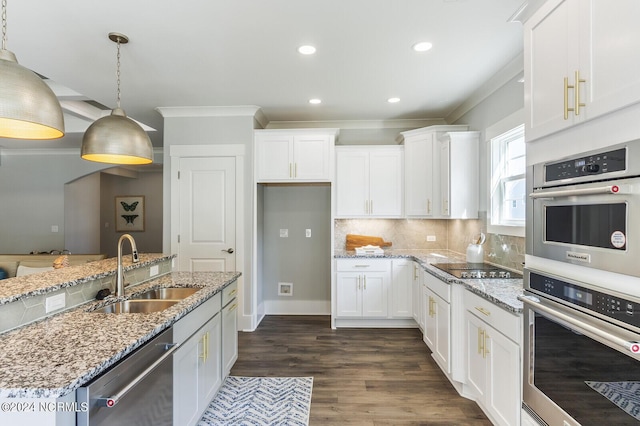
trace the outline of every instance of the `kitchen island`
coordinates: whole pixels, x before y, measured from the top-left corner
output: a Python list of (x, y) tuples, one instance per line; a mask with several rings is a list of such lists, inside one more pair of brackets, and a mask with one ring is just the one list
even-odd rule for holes
[[(139, 285), (127, 287), (125, 299), (152, 288), (169, 287), (194, 287), (200, 290), (162, 311), (143, 314), (138, 313), (124, 314), (96, 313), (91, 311), (116, 300), (112, 297), (102, 301), (93, 300), (7, 332), (0, 334), (0, 340), (3, 350), (0, 354), (0, 424), (52, 424), (60, 425), (75, 424), (75, 411), (82, 411), (83, 407), (74, 405), (76, 389), (95, 378), (208, 300), (236, 281), (240, 274), (236, 272), (173, 272), (146, 280)], [(107, 260), (81, 266), (81, 272), (69, 267), (61, 281), (51, 284), (38, 275), (31, 280), (26, 277), (17, 281), (14, 293), (4, 287), (0, 302), (26, 301), (42, 293), (47, 294), (62, 288), (81, 285), (86, 280), (79, 275), (96, 276), (113, 274), (115, 263)], [(154, 262), (165, 261), (171, 257), (141, 255), (143, 266), (153, 266)]]

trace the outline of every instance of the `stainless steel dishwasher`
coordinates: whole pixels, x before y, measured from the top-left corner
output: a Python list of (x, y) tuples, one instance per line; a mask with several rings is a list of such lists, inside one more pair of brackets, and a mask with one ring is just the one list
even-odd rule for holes
[(146, 426), (172, 425), (173, 415), (173, 354), (178, 347), (173, 341), (173, 330), (169, 328), (136, 351), (126, 357), (108, 371), (77, 390), (76, 395), (78, 404), (87, 403), (89, 408), (86, 412), (78, 413), (77, 422), (78, 426), (97, 426), (101, 425), (116, 426)]

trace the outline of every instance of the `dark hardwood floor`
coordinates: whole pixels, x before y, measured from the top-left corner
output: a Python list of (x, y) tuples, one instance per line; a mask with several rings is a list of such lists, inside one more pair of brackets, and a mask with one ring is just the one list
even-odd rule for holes
[(475, 403), (459, 396), (431, 357), (418, 329), (331, 329), (329, 316), (267, 316), (255, 332), (239, 332), (239, 357), (230, 374), (238, 376), (313, 376), (314, 380), (310, 418), (310, 425), (492, 425)]

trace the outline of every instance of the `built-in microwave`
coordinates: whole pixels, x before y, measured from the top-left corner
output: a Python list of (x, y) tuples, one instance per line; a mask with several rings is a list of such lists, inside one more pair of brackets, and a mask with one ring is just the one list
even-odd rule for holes
[(528, 168), (527, 182), (529, 195), (527, 206), (526, 253), (534, 256), (633, 276), (640, 277), (640, 207), (640, 139), (599, 151), (585, 153), (561, 160), (533, 165)]

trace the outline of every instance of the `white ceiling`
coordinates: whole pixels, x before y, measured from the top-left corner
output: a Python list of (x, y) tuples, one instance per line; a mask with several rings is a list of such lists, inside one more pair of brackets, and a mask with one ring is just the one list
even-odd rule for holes
[[(53, 80), (63, 102), (91, 99), (113, 109), (116, 96), (116, 46), (106, 35), (113, 31), (125, 34), (132, 40), (121, 48), (122, 106), (130, 117), (158, 130), (151, 136), (155, 146), (162, 146), (162, 118), (155, 107), (258, 105), (269, 121), (378, 120), (444, 118), (498, 71), (522, 52), (522, 27), (509, 21), (524, 0), (109, 0), (7, 0), (8, 48), (16, 54), (19, 63)], [(65, 103), (67, 135), (61, 141), (33, 142), (31, 146), (79, 146), (83, 132), (99, 112), (83, 103)], [(416, 54), (410, 46), (422, 40), (433, 42), (433, 50)], [(318, 47), (315, 56), (301, 56), (296, 48), (305, 43)], [(321, 105), (309, 105), (309, 98), (322, 98)], [(400, 103), (388, 104), (388, 97), (400, 97)], [(9, 146), (12, 141), (3, 140), (0, 146)]]

